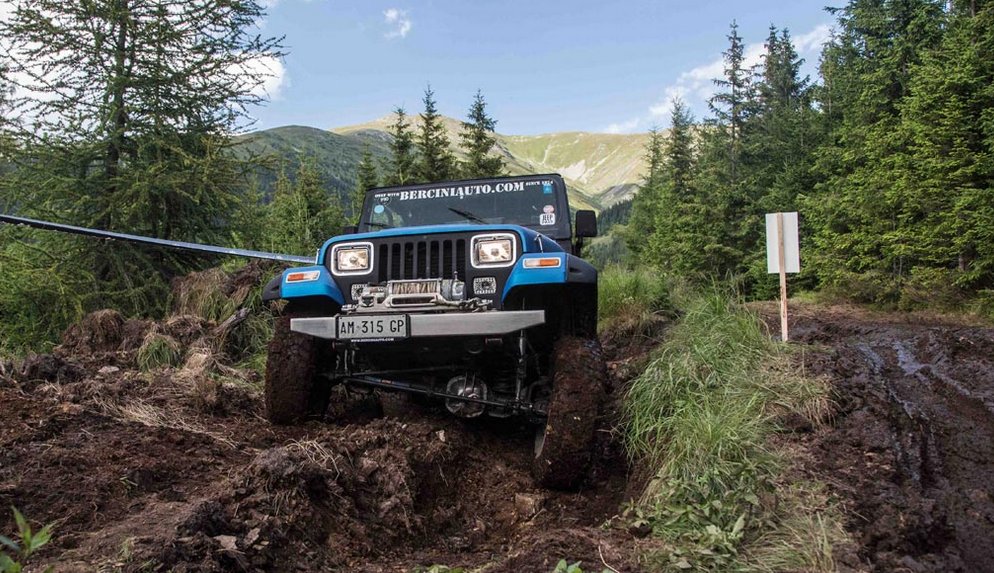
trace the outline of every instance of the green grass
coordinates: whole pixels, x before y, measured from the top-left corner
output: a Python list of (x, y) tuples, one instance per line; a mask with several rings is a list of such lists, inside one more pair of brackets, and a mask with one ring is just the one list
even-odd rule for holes
[(760, 573), (772, 573), (784, 571), (799, 571), (829, 573), (836, 571), (832, 547), (851, 543), (844, 529), (842, 512), (830, 499), (823, 487), (812, 484), (785, 484), (780, 488), (781, 520), (747, 547), (738, 561), (738, 569)]
[(182, 349), (179, 343), (171, 337), (152, 330), (144, 339), (136, 354), (136, 360), (139, 367), (142, 371), (147, 372), (163, 367), (169, 367), (178, 366), (182, 358)]
[(671, 289), (668, 281), (662, 274), (646, 269), (638, 269), (630, 270), (616, 266), (608, 268), (600, 274), (598, 284), (598, 318), (601, 329), (609, 329), (621, 330), (627, 335), (642, 335), (647, 334), (656, 318), (672, 315)]
[[(683, 317), (672, 327), (644, 373), (633, 381), (624, 399), (623, 437), (629, 454), (647, 481), (639, 503), (640, 517), (649, 521), (660, 544), (647, 558), (658, 570), (762, 570), (743, 560), (740, 554), (760, 539), (775, 540), (774, 531), (789, 537), (788, 523), (798, 532), (810, 523), (797, 525), (796, 517), (777, 508), (778, 480), (786, 463), (768, 444), (780, 416), (792, 411), (818, 423), (829, 414), (828, 388), (824, 381), (807, 379), (791, 363), (788, 347), (773, 341), (762, 322), (719, 286), (697, 292), (675, 291), (671, 298)], [(802, 551), (770, 551), (784, 560)], [(815, 555), (806, 542), (793, 545)], [(620, 280), (645, 281), (645, 277)]]
[(173, 313), (178, 315), (187, 314), (198, 316), (208, 320), (219, 322), (229, 317), (240, 306), (222, 292), (222, 287), (229, 278), (227, 273), (219, 267), (189, 274), (176, 280), (172, 291), (173, 299), (172, 303)]
[[(47, 525), (37, 531), (33, 531), (31, 525), (15, 507), (11, 506), (17, 529), (16, 535), (12, 537), (0, 536), (0, 572), (7, 573), (20, 573), (23, 569), (25, 564), (30, 561), (35, 553), (51, 541), (53, 524)], [(54, 570), (54, 566), (50, 566), (43, 571), (49, 573)]]

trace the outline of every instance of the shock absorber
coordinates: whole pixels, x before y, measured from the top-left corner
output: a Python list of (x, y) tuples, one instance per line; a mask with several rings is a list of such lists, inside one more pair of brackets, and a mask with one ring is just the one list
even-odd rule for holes
[(518, 346), (518, 351), (517, 364), (515, 376), (515, 399), (516, 407), (520, 404), (523, 386), (525, 380), (527, 376), (527, 339), (524, 329), (519, 333)]

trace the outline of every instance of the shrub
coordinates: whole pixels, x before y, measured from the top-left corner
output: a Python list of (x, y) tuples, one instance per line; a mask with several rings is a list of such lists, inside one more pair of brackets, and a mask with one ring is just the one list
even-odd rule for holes
[(899, 310), (954, 310), (962, 306), (962, 302), (967, 296), (966, 290), (956, 285), (957, 279), (962, 273), (953, 270), (925, 267), (914, 267), (906, 281), (902, 286), (900, 299), (898, 304)]
[[(564, 559), (558, 562), (552, 573), (584, 573), (583, 569), (581, 569), (581, 562), (577, 562), (570, 564)], [(601, 573), (610, 573), (608, 569), (604, 569)]]

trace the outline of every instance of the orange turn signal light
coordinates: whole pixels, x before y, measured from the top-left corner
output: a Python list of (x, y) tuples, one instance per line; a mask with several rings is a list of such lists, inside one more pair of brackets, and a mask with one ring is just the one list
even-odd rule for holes
[(305, 271), (301, 272), (292, 272), (287, 275), (285, 280), (287, 283), (306, 282), (314, 281), (318, 279), (320, 275), (320, 271)]
[(556, 268), (561, 266), (562, 262), (560, 258), (556, 257), (544, 257), (540, 258), (528, 258), (523, 261), (523, 268)]

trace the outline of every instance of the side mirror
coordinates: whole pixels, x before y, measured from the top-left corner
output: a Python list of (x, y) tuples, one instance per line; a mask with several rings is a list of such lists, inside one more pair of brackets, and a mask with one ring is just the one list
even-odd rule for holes
[(575, 227), (575, 234), (576, 238), (597, 237), (597, 223), (595, 211), (590, 210), (579, 210), (576, 212)]
[(345, 225), (343, 228), (342, 235), (346, 235), (355, 234), (358, 232), (358, 225)]

